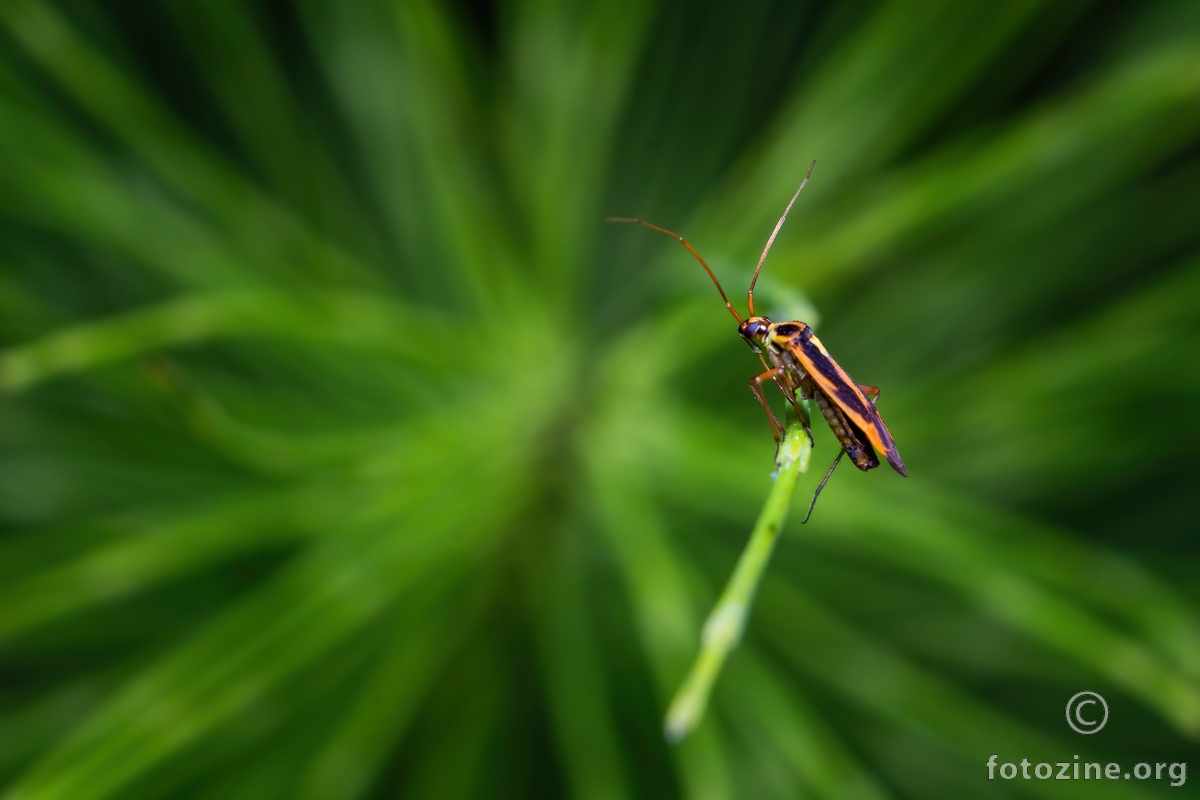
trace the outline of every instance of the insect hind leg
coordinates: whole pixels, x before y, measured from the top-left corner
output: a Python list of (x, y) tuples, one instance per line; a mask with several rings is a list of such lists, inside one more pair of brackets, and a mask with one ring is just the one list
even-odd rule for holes
[(839, 451), (832, 464), (815, 491), (807, 511), (806, 515), (801, 524), (806, 524), (809, 520), (814, 509), (817, 499), (836, 468), (845, 454), (845, 449)]

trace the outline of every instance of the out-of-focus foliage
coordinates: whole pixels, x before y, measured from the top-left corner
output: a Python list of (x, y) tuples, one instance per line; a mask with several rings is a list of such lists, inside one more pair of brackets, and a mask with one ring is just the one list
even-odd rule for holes
[[(985, 760), (1186, 761), (1200, 728), (1200, 634), (1195, 507), (1200, 391), (1200, 16), (1193, 0), (819, 3), (551, 2), (458, 5), (422, 0), (320, 2), (9, 0), (0, 5), (0, 337), (0, 777), (11, 798), (713, 798), (1150, 797), (1173, 792), (1164, 781), (987, 781)], [(806, 318), (853, 376), (884, 388), (880, 402), (912, 477), (841, 468), (804, 529), (795, 515), (705, 724), (677, 749), (661, 740), (661, 713), (696, 648), (700, 622), (731, 567), (770, 481), (772, 441), (744, 381), (756, 368), (706, 277), (678, 245), (641, 228), (602, 225), (604, 214), (638, 215), (684, 232), (737, 296), (777, 215), (813, 158), (818, 166), (766, 265), (759, 301), (775, 316)], [(1084, 688), (1102, 692), (1113, 712), (1107, 729), (1085, 740), (1063, 724), (1065, 699)], [(799, 489), (805, 500), (837, 444), (818, 431), (816, 467)]]

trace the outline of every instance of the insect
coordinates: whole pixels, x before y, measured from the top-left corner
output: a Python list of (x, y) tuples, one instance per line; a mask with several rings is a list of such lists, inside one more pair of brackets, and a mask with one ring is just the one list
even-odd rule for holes
[(738, 332), (762, 362), (764, 371), (749, 380), (749, 386), (765, 411), (777, 446), (781, 443), (785, 429), (770, 408), (762, 388), (763, 381), (773, 381), (797, 413), (809, 439), (813, 443), (809, 417), (797, 399), (813, 400), (841, 445), (841, 449), (813, 495), (804, 522), (810, 518), (818, 497), (844, 455), (848, 455), (859, 469), (866, 471), (880, 466), (878, 452), (901, 476), (908, 476), (891, 434), (875, 407), (880, 392), (877, 387), (855, 383), (831, 356), (807, 324), (799, 321), (775, 322), (754, 312), (754, 288), (766, 257), (792, 206), (807, 183), (815, 165), (814, 161), (772, 232), (755, 269), (747, 295), (748, 314), (745, 319), (732, 306), (715, 275), (701, 256), (683, 237), (669, 230), (636, 218), (609, 217), (606, 221), (638, 224), (677, 239), (700, 263), (716, 286), (726, 306), (738, 323)]

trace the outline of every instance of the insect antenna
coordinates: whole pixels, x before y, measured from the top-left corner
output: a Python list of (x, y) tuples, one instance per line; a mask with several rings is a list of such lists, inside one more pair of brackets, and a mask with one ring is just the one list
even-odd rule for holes
[(811, 164), (802, 182), (781, 216), (767, 242), (751, 280), (748, 292), (748, 302), (749, 316), (754, 317), (754, 288), (763, 264), (768, 253), (792, 206), (807, 183), (815, 164), (815, 159)]
[(815, 491), (807, 511), (806, 515), (801, 524), (807, 523), (813, 511), (818, 497), (846, 452), (843, 448), (838, 454), (828, 471)]
[(605, 217), (605, 222), (631, 223), (638, 224), (667, 235), (678, 240), (700, 263), (716, 286), (727, 308), (740, 325), (744, 320), (730, 303), (718, 280), (715, 275), (701, 256), (682, 236), (664, 228), (636, 218)]

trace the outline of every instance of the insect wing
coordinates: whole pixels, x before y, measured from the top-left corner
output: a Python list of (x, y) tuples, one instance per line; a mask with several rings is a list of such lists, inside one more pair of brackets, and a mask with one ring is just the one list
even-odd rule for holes
[(867, 436), (876, 450), (883, 454), (890, 465), (903, 476), (907, 473), (890, 433), (875, 407), (869, 402), (855, 383), (831, 357), (817, 338), (813, 336), (804, 341), (799, 336), (792, 340), (793, 351), (816, 386), (848, 416)]

